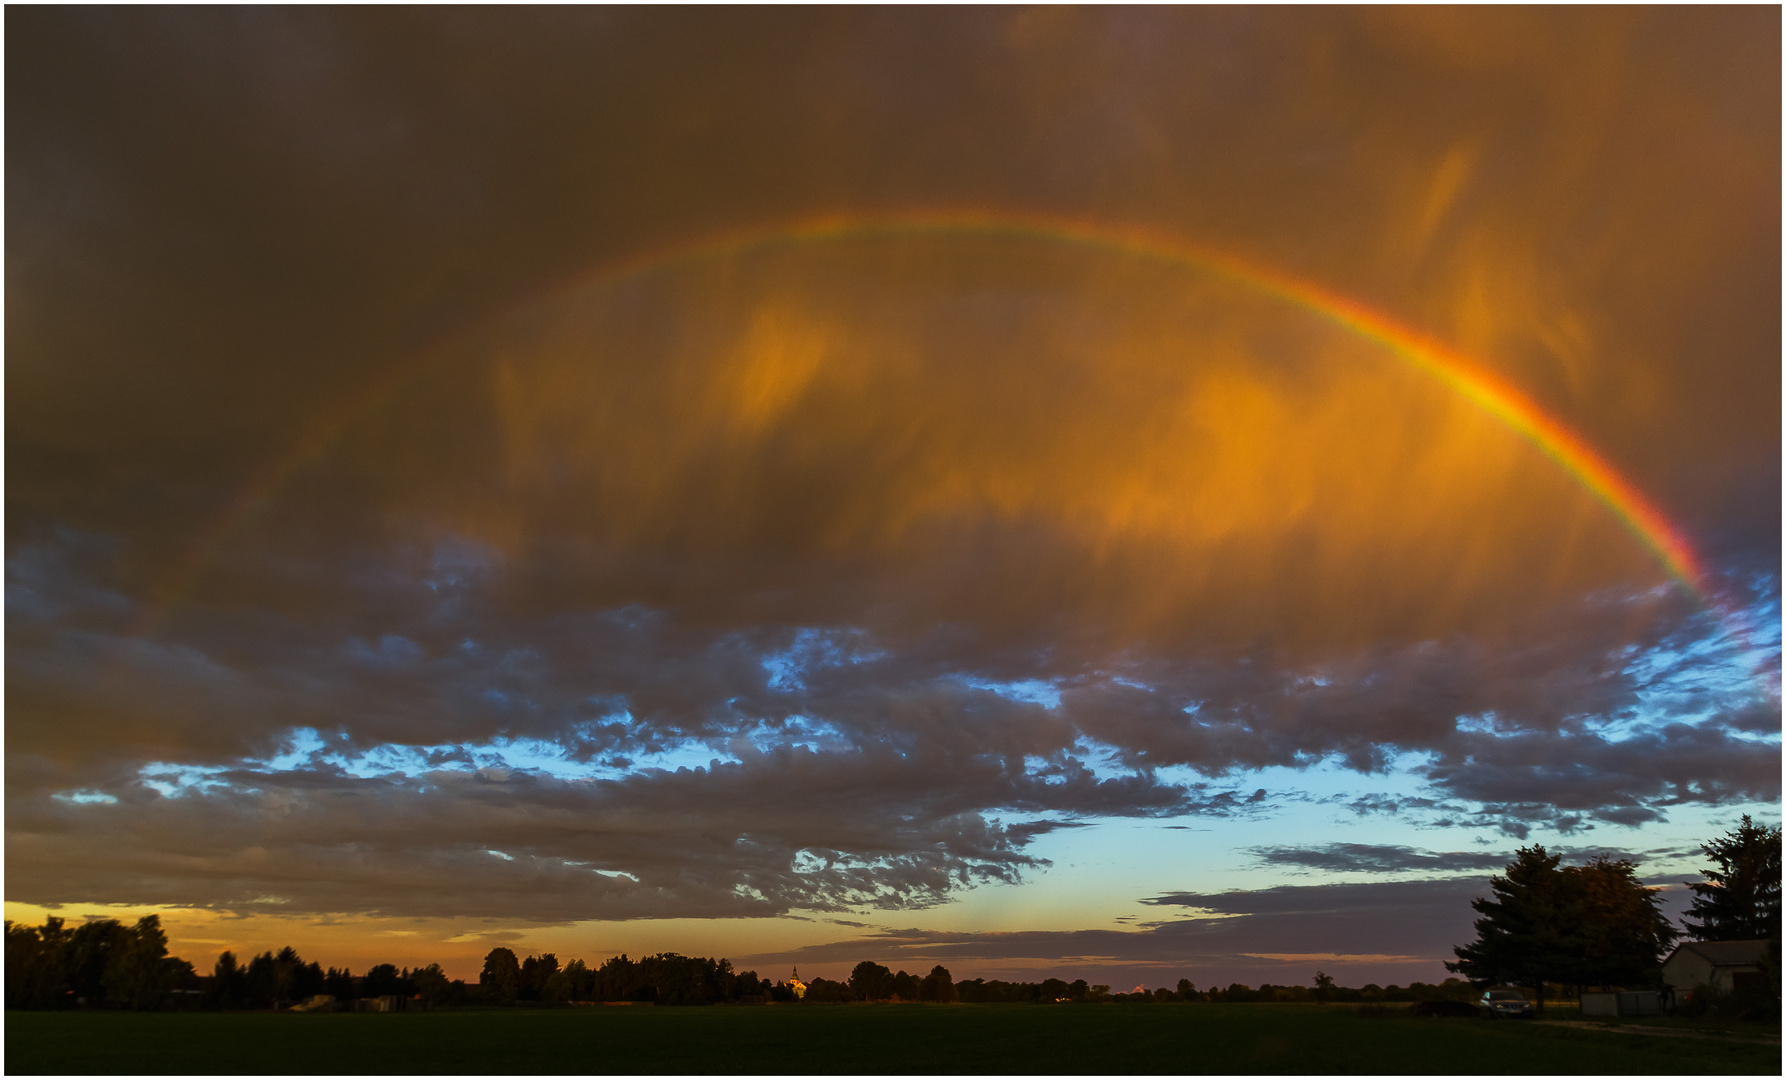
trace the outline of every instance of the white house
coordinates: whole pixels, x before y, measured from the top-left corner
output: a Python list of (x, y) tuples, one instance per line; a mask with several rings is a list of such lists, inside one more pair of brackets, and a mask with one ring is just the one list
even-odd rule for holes
[(1662, 980), (1682, 994), (1702, 984), (1727, 993), (1757, 983), (1764, 977), (1760, 963), (1768, 943), (1764, 940), (1745, 941), (1686, 942), (1679, 945), (1662, 964)]

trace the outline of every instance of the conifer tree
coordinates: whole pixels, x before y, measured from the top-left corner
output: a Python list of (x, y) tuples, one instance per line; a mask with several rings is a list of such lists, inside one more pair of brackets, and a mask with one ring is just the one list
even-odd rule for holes
[(1686, 914), (1686, 929), (1700, 941), (1779, 939), (1781, 932), (1782, 828), (1757, 826), (1747, 814), (1736, 829), (1702, 846), (1701, 851), (1717, 865), (1702, 870), (1704, 881), (1687, 885), (1696, 894)]

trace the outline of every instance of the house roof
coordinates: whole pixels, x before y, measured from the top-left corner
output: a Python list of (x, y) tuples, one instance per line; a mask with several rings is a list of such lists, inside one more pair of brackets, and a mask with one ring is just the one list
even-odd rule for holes
[(1715, 966), (1755, 965), (1760, 961), (1768, 945), (1766, 940), (1740, 941), (1688, 942), (1681, 943), (1668, 959), (1682, 951), (1692, 951)]

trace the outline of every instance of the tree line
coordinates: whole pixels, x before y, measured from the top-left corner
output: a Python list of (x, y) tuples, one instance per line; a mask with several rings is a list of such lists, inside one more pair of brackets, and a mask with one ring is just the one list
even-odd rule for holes
[(624, 1001), (672, 1005), (699, 1005), (725, 1003), (759, 1003), (769, 999), (773, 986), (752, 971), (735, 972), (729, 961), (662, 953), (634, 961), (623, 953), (592, 969), (578, 958), (561, 967), (556, 954), (546, 953), (520, 960), (512, 950), (498, 946), (486, 956), (474, 996), (488, 1003), (506, 1005), (524, 1002)]
[(360, 999), (396, 996), (429, 1008), (568, 1004), (574, 1002), (628, 1002), (670, 1005), (879, 1002), (989, 1003), (1128, 1002), (1420, 1001), (1468, 996), (1470, 987), (1456, 978), (1439, 985), (1339, 987), (1318, 972), (1315, 987), (1232, 984), (1200, 991), (1186, 978), (1172, 988), (1114, 993), (1108, 985), (1051, 978), (1028, 983), (979, 978), (957, 982), (941, 964), (920, 977), (870, 961), (860, 962), (845, 981), (759, 978), (755, 971), (735, 971), (728, 960), (662, 953), (634, 960), (623, 954), (592, 968), (578, 958), (563, 964), (550, 952), (521, 958), (504, 946), (488, 952), (477, 982), (449, 979), (438, 963), (412, 969), (376, 964), (362, 974), (304, 961), (293, 947), (263, 952), (241, 964), (233, 952), (222, 952), (209, 976), (199, 976), (189, 962), (168, 955), (158, 916), (150, 915), (130, 927), (113, 920), (93, 920), (70, 930), (61, 918), (50, 917), (42, 928), (6, 923), (6, 991), (8, 1008), (37, 1009), (99, 1008), (150, 1009), (178, 1006), (219, 1010), (281, 1010), (325, 994), (344, 1006)]
[[(1407, 988), (1370, 983), (1360, 988), (1340, 987), (1326, 973), (1316, 972), (1313, 986), (1263, 984), (1256, 989), (1240, 982), (1199, 991), (1191, 980), (1179, 978), (1175, 988), (1147, 989), (1139, 986), (1128, 992), (1113, 992), (1109, 985), (1049, 978), (1035, 982), (1014, 982), (981, 978), (954, 982), (948, 969), (938, 965), (922, 978), (869, 961), (858, 963), (844, 983), (817, 978), (804, 985), (803, 1002), (838, 1003), (856, 1001), (1002, 1003), (1184, 1003), (1339, 1002), (1415, 1002), (1444, 999), (1461, 1000), (1474, 994), (1471, 985), (1453, 977), (1440, 984), (1412, 983)], [(777, 993), (790, 989), (789, 984), (776, 984)]]
[(62, 918), (50, 916), (43, 927), (15, 925), (10, 919), (5, 922), (5, 977), (6, 1003), (9, 1008), (51, 1009), (84, 1006), (141, 1009), (160, 1007), (171, 991), (198, 991), (201, 982), (189, 962), (167, 955), (167, 939), (157, 915), (148, 915), (129, 927), (116, 920), (94, 920), (70, 929)]

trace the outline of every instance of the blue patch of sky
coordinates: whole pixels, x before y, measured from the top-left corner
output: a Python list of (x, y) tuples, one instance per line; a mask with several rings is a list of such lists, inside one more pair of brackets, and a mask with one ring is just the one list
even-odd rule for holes
[(1054, 682), (1034, 679), (999, 681), (964, 675), (958, 678), (961, 683), (969, 687), (988, 690), (1009, 700), (1037, 704), (1053, 710), (1059, 706), (1061, 697), (1060, 691)]
[(90, 789), (77, 789), (63, 792), (55, 793), (52, 798), (68, 803), (81, 804), (116, 804), (119, 800), (114, 796), (103, 792)]
[[(650, 770), (702, 769), (740, 761), (736, 756), (694, 739), (660, 742), (646, 749), (629, 748), (622, 754), (580, 761), (563, 742), (527, 737), (498, 737), (485, 741), (421, 745), (387, 744), (363, 748), (348, 746), (343, 736), (335, 743), (312, 727), (289, 731), (278, 750), (263, 758), (246, 758), (237, 766), (200, 766), (163, 762), (150, 763), (138, 771), (142, 783), (165, 796), (178, 797), (232, 786), (218, 774), (233, 770), (272, 774), (327, 767), (357, 778), (387, 777), (398, 773), (415, 778), (434, 771), (525, 770), (564, 780), (614, 779)], [(808, 723), (787, 729), (815, 747), (826, 741), (825, 726)], [(631, 720), (623, 714), (613, 719)]]
[(742, 733), (760, 752), (781, 748), (804, 749), (819, 753), (848, 751), (857, 745), (856, 740), (835, 725), (799, 714), (791, 714), (778, 721), (762, 720)]
[(178, 797), (190, 794), (199, 794), (230, 787), (229, 783), (218, 778), (219, 774), (229, 771), (227, 766), (201, 766), (163, 762), (152, 762), (140, 767), (137, 778), (145, 786), (167, 797)]
[(869, 645), (864, 631), (849, 628), (832, 629), (806, 627), (798, 629), (791, 644), (786, 649), (763, 656), (760, 662), (769, 675), (766, 685), (775, 690), (805, 690), (805, 677), (814, 672), (881, 659), (887, 653)]
[(1482, 713), (1460, 716), (1455, 719), (1455, 728), (1458, 732), (1467, 733), (1494, 734), (1498, 731), (1497, 722), (1498, 718), (1496, 713), (1492, 711)]
[[(1666, 724), (1699, 725), (1715, 721), (1731, 709), (1771, 701), (1777, 709), (1779, 688), (1757, 672), (1756, 658), (1763, 651), (1753, 648), (1734, 648), (1729, 635), (1721, 631), (1684, 644), (1635, 651), (1624, 671), (1637, 685), (1638, 705), (1615, 714), (1587, 720), (1585, 730), (1614, 742), (1652, 733)], [(1779, 732), (1739, 735), (1761, 741), (1778, 741)], [(1777, 664), (1778, 647), (1771, 654)]]

